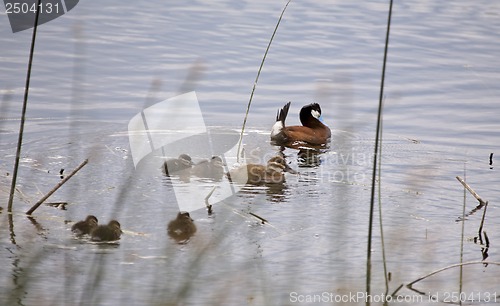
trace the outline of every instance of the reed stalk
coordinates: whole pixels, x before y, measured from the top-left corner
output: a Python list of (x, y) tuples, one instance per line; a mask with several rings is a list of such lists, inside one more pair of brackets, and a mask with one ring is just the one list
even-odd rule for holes
[[(386, 288), (385, 295), (388, 295), (389, 291), (389, 277), (387, 267), (386, 255), (385, 250), (385, 244), (383, 226), (382, 202), (381, 197), (381, 165), (382, 147), (380, 144), (379, 150), (379, 154), (380, 158), (378, 158), (378, 201), (379, 225), (381, 241), (382, 258), (383, 264), (384, 275), (385, 283)], [(383, 120), (381, 120), (380, 140), (382, 141), (383, 127)]]
[[(23, 103), (21, 117), (18, 140), (17, 144), (15, 161), (10, 191), (8, 205), (8, 212), (11, 213), (12, 211), (13, 200), (14, 196), (20, 159), (24, 128), (27, 107), (27, 103), (29, 92), (30, 83), (32, 66), (34, 54), (34, 50), (36, 38), (40, 9), (36, 10), (34, 25), (29, 56), (29, 59), (25, 87)], [(40, 8), (41, 0), (37, 0), (36, 8)]]
[[(379, 145), (381, 133), (381, 127), (383, 104), (384, 89), (386, 65), (387, 59), (389, 40), (390, 28), (391, 22), (393, 1), (390, 0), (389, 7), (384, 52), (382, 71), (380, 88), (379, 101), (376, 130), (373, 167), (372, 176), (371, 192), (369, 217), (367, 250), (366, 271), (366, 292), (369, 296), (371, 292), (371, 251), (372, 245), (374, 204), (375, 200), (375, 190), (377, 171), (377, 165), (379, 149)], [(367, 300), (366, 304), (368, 305), (371, 303)]]
[(260, 65), (251, 93), (247, 107), (242, 127), (238, 144), (237, 155), (237, 162), (239, 163), (240, 159), (241, 147), (243, 136), (244, 131), (250, 108), (254, 93), (265, 61), (272, 42), (279, 26), (283, 16), (291, 0), (289, 0), (286, 4), (282, 11), (274, 30), (267, 47)]
[[(460, 256), (460, 263), (463, 263), (463, 253), (464, 241), (465, 221), (466, 201), (466, 189), (464, 185), (463, 197), (462, 218), (461, 235)], [(463, 282), (463, 266), (460, 266), (459, 281), (459, 291), (457, 292), (462, 292)], [(466, 163), (464, 163), (464, 178), (466, 178)]]
[(496, 262), (476, 261), (472, 261), (470, 262), (466, 262), (455, 264), (450, 265), (446, 267), (436, 270), (411, 282), (406, 285), (406, 287), (413, 290), (412, 286), (416, 283), (421, 281), (431, 276), (449, 269), (459, 267), (470, 265), (483, 264), (481, 265), (488, 264), (500, 266), (500, 262)]
[(62, 180), (50, 191), (44, 196), (31, 208), (25, 213), (28, 215), (32, 214), (42, 203), (56, 191), (66, 182), (74, 175), (84, 166), (88, 163), (88, 159), (86, 159), (74, 170), (67, 176)]
[(482, 205), (486, 205), (487, 201), (486, 201), (479, 196), (461, 177), (457, 176), (456, 178), (479, 202)]

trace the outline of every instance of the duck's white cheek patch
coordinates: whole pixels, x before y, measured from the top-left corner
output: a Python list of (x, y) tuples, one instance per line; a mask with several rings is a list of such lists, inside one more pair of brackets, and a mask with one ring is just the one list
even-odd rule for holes
[(321, 117), (321, 113), (315, 110), (312, 110), (311, 113), (313, 117), (317, 119)]

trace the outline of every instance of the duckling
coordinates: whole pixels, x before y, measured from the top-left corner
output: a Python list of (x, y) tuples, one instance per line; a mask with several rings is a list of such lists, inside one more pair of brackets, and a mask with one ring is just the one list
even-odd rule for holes
[(111, 220), (107, 225), (101, 225), (95, 228), (91, 233), (91, 241), (101, 242), (108, 241), (114, 241), (119, 240), (122, 232), (121, 227), (119, 222), (115, 220)]
[(78, 236), (87, 235), (91, 233), (91, 231), (95, 229), (98, 225), (98, 220), (95, 216), (91, 215), (88, 215), (85, 220), (77, 222), (71, 227), (71, 231), (77, 235)]
[(175, 158), (169, 159), (164, 162), (163, 169), (164, 172), (167, 176), (171, 174), (175, 174), (177, 172), (191, 168), (193, 164), (192, 160), (190, 156), (186, 154), (182, 154), (177, 158)]
[(222, 179), (224, 173), (223, 164), (224, 166), (222, 159), (218, 156), (214, 156), (209, 160), (205, 160), (198, 163), (193, 166), (191, 173), (195, 176), (205, 178), (210, 178), (219, 181)]
[(276, 121), (271, 130), (271, 141), (278, 145), (289, 145), (297, 141), (304, 142), (313, 145), (326, 145), (329, 143), (331, 135), (331, 130), (323, 121), (321, 114), (321, 106), (317, 103), (312, 103), (303, 107), (300, 112), (300, 120), (303, 126), (285, 126), (285, 122), (291, 102), (289, 102), (280, 110), (278, 110)]
[(192, 160), (190, 156), (186, 154), (182, 154), (177, 158), (168, 159), (164, 162), (162, 166), (162, 170), (164, 174), (168, 177), (174, 175), (179, 178), (179, 180), (186, 183), (190, 181), (191, 172), (191, 168), (193, 164)]
[(252, 184), (256, 185), (274, 183), (283, 183), (285, 180), (284, 171), (294, 174), (298, 173), (290, 168), (283, 157), (279, 156), (270, 158), (266, 166), (258, 164), (249, 164), (241, 166), (228, 172), (227, 175), (229, 180), (242, 184)]
[(193, 221), (194, 221), (190, 216), (189, 212), (179, 212), (176, 219), (169, 222), (167, 230), (169, 236), (175, 240), (180, 243), (185, 242), (192, 237), (195, 233), (197, 229)]

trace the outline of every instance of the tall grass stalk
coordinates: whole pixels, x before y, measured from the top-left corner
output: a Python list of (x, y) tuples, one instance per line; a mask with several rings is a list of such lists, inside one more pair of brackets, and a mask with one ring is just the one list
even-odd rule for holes
[[(381, 241), (381, 245), (383, 265), (385, 284), (386, 288), (385, 295), (387, 296), (389, 292), (389, 283), (387, 265), (386, 263), (385, 244), (383, 226), (383, 221), (381, 193), (381, 165), (382, 149), (382, 145), (380, 145), (379, 150), (379, 154), (380, 158), (378, 158), (378, 202), (379, 224)], [(383, 129), (383, 121), (381, 118), (380, 135), (380, 141), (382, 141)]]
[(241, 152), (241, 147), (243, 136), (244, 131), (252, 100), (260, 75), (262, 69), (265, 61), (272, 42), (279, 26), (283, 16), (291, 0), (289, 0), (286, 4), (282, 11), (274, 30), (267, 47), (259, 68), (258, 71), (252, 90), (247, 107), (243, 123), (238, 145), (237, 156), (237, 160), (239, 163)]
[[(373, 220), (375, 196), (375, 190), (377, 170), (377, 165), (379, 149), (379, 140), (381, 133), (381, 127), (383, 103), (385, 76), (386, 65), (389, 41), (390, 28), (391, 22), (393, 1), (390, 0), (385, 42), (383, 62), (381, 79), (377, 120), (375, 142), (374, 155), (371, 190), (370, 208), (369, 217), (368, 236), (367, 249), (366, 272), (366, 292), (369, 296), (371, 292), (371, 252), (372, 244), (373, 224)], [(366, 305), (370, 304), (369, 300), (367, 300)]]
[[(463, 261), (463, 257), (464, 237), (465, 217), (466, 205), (466, 196), (467, 194), (466, 189), (464, 186), (463, 195), (463, 201), (462, 218), (461, 223), (462, 221), (461, 232), (461, 236), (460, 257), (460, 262), (462, 265)], [(459, 283), (459, 291), (457, 292), (462, 292), (463, 282), (463, 266), (460, 266)], [(466, 163), (464, 163), (464, 179), (466, 179)]]
[[(25, 87), (23, 103), (19, 132), (15, 161), (10, 191), (8, 205), (8, 212), (11, 213), (16, 183), (21, 151), (24, 129), (25, 120), (29, 90), (34, 52), (37, 30), (38, 21), (39, 19), (40, 9), (36, 10), (34, 25), (29, 56), (29, 59)], [(37, 0), (36, 8), (40, 8), (41, 0)]]

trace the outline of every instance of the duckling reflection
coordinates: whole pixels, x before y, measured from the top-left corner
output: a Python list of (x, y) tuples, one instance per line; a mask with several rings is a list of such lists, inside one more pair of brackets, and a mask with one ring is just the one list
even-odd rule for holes
[(167, 229), (168, 235), (179, 243), (186, 243), (195, 233), (197, 229), (193, 221), (194, 221), (190, 216), (189, 212), (179, 212), (176, 219), (169, 222)]
[(222, 159), (218, 156), (214, 156), (209, 160), (205, 160), (198, 163), (193, 166), (191, 173), (195, 176), (202, 178), (209, 178), (218, 181), (222, 179), (224, 173), (223, 164), (224, 166)]
[(290, 168), (283, 157), (279, 156), (270, 158), (266, 166), (258, 164), (250, 164), (244, 165), (230, 171), (227, 175), (230, 181), (242, 184), (251, 184), (255, 185), (275, 183), (283, 183), (285, 180), (284, 171), (295, 174), (298, 173)]
[(101, 225), (97, 227), (93, 230), (91, 232), (91, 241), (100, 242), (110, 241), (114, 241), (119, 240), (122, 232), (120, 223), (119, 222), (115, 220), (111, 220), (107, 225)]
[(183, 181), (188, 182), (190, 175), (190, 171), (193, 164), (192, 160), (190, 156), (186, 154), (181, 154), (178, 158), (174, 158), (166, 160), (163, 165), (162, 169), (165, 175), (168, 176), (174, 175), (178, 175), (182, 182)]
[(98, 227), (98, 220), (95, 216), (91, 215), (88, 215), (85, 220), (77, 222), (71, 227), (71, 231), (77, 235), (77, 236), (88, 235), (96, 228)]

